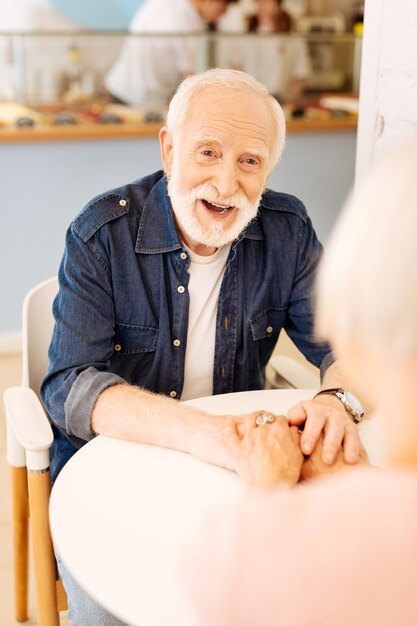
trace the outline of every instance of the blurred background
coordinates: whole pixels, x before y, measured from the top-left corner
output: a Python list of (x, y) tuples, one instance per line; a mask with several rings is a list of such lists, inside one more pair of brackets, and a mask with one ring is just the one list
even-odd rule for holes
[(217, 65), (246, 71), (258, 78), (283, 105), (288, 121), (288, 140), (283, 160), (271, 176), (270, 187), (298, 195), (306, 204), (320, 237), (324, 242), (353, 181), (364, 6), (355, 0), (147, 0), (0, 0), (0, 175), (3, 185), (3, 220), (0, 235), (0, 283), (8, 297), (0, 310), (0, 349), (18, 349), (20, 338), (20, 312), (23, 295), (32, 285), (56, 273), (67, 226), (92, 196), (160, 168), (158, 132), (164, 121), (169, 99), (183, 76)]

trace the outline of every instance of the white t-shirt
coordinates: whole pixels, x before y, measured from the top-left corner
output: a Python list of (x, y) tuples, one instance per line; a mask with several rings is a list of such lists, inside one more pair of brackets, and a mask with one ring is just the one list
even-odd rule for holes
[[(184, 74), (196, 72), (198, 65), (198, 40), (191, 37), (159, 37), (153, 36), (130, 36), (125, 42), (119, 57), (105, 79), (106, 88), (114, 95), (131, 105), (166, 106)], [(129, 28), (131, 33), (187, 33), (205, 30), (205, 24), (190, 0), (147, 0), (137, 11)]]
[(241, 44), (241, 68), (253, 76), (267, 88), (269, 92), (275, 95), (284, 96), (288, 91), (293, 80), (306, 79), (310, 72), (310, 65), (307, 47), (305, 42), (302, 38), (288, 35), (274, 35), (264, 36), (260, 35), (255, 38), (247, 37)]
[(185, 400), (212, 395), (213, 391), (213, 375), (217, 308), (220, 289), (230, 248), (229, 245), (218, 249), (216, 253), (210, 256), (201, 256), (194, 253), (185, 246), (191, 258), (191, 263), (189, 269), (190, 277), (188, 289), (190, 299), (188, 333), (185, 360), (184, 385), (180, 400)]

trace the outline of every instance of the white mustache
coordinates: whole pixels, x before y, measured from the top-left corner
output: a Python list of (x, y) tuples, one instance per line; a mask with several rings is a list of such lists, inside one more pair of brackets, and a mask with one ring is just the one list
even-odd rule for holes
[(232, 206), (244, 209), (250, 209), (252, 206), (243, 192), (238, 192), (232, 196), (222, 197), (220, 196), (214, 186), (207, 183), (204, 183), (193, 188), (189, 195), (189, 196), (192, 201), (199, 200), (205, 200), (209, 202), (226, 206)]

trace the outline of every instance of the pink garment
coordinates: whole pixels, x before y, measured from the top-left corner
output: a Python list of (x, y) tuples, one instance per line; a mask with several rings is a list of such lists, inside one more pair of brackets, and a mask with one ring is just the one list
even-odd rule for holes
[(190, 544), (187, 562), (187, 581), (204, 625), (225, 626), (417, 626), (417, 471), (386, 471), (369, 468), (358, 469), (320, 479), (293, 489), (277, 488), (266, 492), (246, 494), (237, 506), (228, 505), (214, 513)]

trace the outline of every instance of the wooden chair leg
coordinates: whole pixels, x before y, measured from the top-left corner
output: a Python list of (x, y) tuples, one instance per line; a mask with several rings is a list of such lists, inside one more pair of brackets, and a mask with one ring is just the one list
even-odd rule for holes
[(12, 511), (13, 543), (14, 579), (15, 601), (15, 613), (17, 621), (21, 622), (28, 619), (28, 614), (27, 610), (28, 602), (28, 520), (29, 514), (27, 472), (26, 467), (19, 467), (11, 466)]
[(66, 592), (63, 584), (61, 578), (56, 581), (57, 605), (57, 607), (59, 612), (68, 610), (68, 605)]
[(38, 626), (59, 626), (59, 615), (57, 607), (56, 578), (56, 565), (52, 542), (50, 534), (48, 507), (51, 487), (49, 471), (35, 472), (28, 471), (28, 480), (32, 536), (34, 555), (38, 621)]

